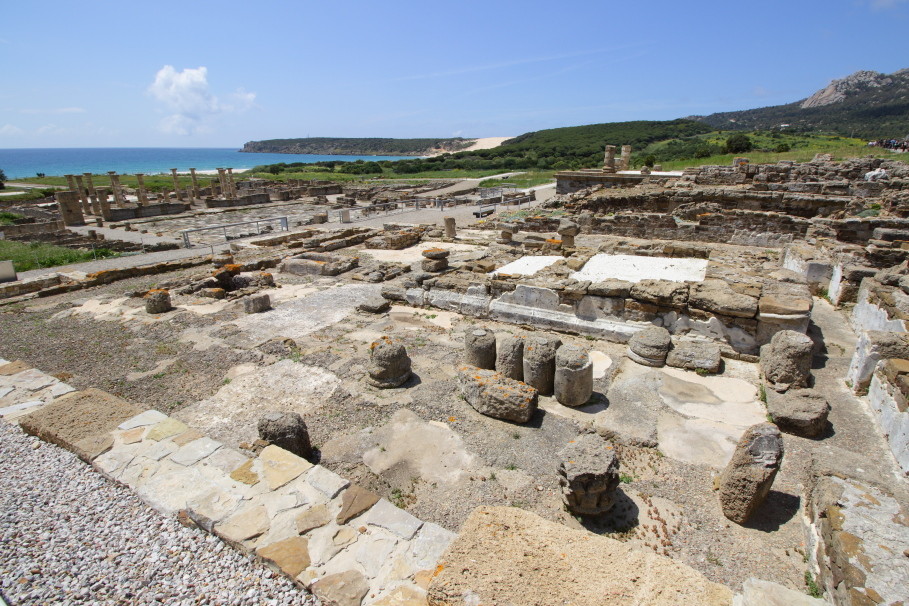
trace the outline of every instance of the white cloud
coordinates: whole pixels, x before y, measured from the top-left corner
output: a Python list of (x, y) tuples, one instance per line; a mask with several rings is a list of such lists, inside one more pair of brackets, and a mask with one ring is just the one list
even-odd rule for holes
[(60, 134), (64, 132), (62, 128), (61, 130), (57, 125), (50, 123), (51, 124), (46, 124), (40, 127), (36, 130), (36, 134), (40, 136), (41, 135), (54, 134)]
[(14, 136), (22, 134), (24, 131), (20, 128), (13, 125), (7, 123), (0, 127), (0, 136)]
[(219, 114), (245, 111), (253, 107), (256, 95), (241, 88), (229, 96), (228, 102), (221, 102), (216, 95), (211, 92), (207, 77), (207, 68), (203, 66), (194, 69), (188, 68), (178, 72), (173, 66), (165, 65), (157, 73), (148, 91), (170, 114), (161, 120), (159, 127), (163, 132), (181, 135), (187, 135), (206, 131), (205, 123), (208, 119)]
[(84, 113), (87, 111), (83, 108), (77, 107), (65, 107), (61, 108), (51, 108), (47, 109), (31, 108), (23, 109), (19, 110), (19, 113), (36, 115), (43, 114), (63, 114)]

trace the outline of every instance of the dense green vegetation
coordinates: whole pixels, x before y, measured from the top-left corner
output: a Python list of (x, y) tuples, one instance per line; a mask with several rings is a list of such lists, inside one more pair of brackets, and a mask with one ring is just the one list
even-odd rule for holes
[(7, 179), (5, 173), (1, 168), (0, 171), (0, 190), (4, 189), (5, 187), (5, 183), (4, 183)]
[(100, 248), (93, 251), (80, 249), (76, 250), (37, 242), (28, 243), (6, 240), (0, 240), (0, 260), (12, 260), (15, 271), (20, 272), (36, 269), (89, 261), (99, 258), (107, 258), (119, 256), (119, 254), (105, 248)]
[(469, 146), (473, 140), (461, 138), (429, 138), (407, 139), (381, 138), (336, 138), (315, 137), (309, 138), (276, 139), (247, 142), (241, 151), (246, 152), (287, 153), (330, 155), (425, 155), (439, 149), (451, 151), (456, 151)]

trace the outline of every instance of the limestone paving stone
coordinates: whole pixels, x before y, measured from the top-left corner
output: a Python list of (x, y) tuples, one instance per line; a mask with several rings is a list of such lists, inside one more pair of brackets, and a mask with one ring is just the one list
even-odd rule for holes
[(445, 550), (457, 536), (457, 534), (445, 529), (437, 524), (429, 522), (425, 522), (416, 535), (411, 541), (406, 555), (411, 565), (417, 570), (433, 569)]
[(266, 509), (263, 505), (255, 504), (249, 504), (225, 520), (215, 526), (215, 532), (227, 541), (237, 544), (265, 533), (269, 529), (270, 521)]
[(315, 582), (310, 588), (323, 606), (359, 606), (369, 590), (369, 586), (363, 574), (355, 571), (346, 571), (346, 572), (329, 575), (322, 578)]
[(0, 409), (0, 416), (7, 418), (14, 416), (14, 413), (21, 413), (37, 407), (42, 406), (46, 403), (40, 400), (32, 400), (30, 401), (24, 402), (1, 408)]
[(28, 364), (20, 359), (13, 362), (8, 362), (0, 365), (0, 376), (12, 376), (33, 368)]
[(423, 522), (409, 513), (396, 507), (385, 499), (380, 499), (369, 511), (364, 520), (366, 524), (385, 528), (401, 538), (409, 541), (422, 526)]
[(139, 427), (121, 432), (118, 439), (124, 444), (132, 444), (137, 442), (141, 442), (146, 431), (144, 427)]
[(264, 448), (258, 457), (261, 474), (270, 490), (274, 490), (283, 486), (313, 467), (308, 461), (275, 445), (269, 445)]
[(159, 441), (185, 432), (189, 428), (183, 423), (173, 418), (169, 417), (151, 427), (146, 437), (149, 440)]
[(349, 483), (346, 479), (320, 465), (315, 465), (307, 474), (305, 479), (306, 483), (315, 488), (325, 495), (330, 499), (335, 498)]
[(201, 433), (191, 428), (186, 431), (172, 438), (173, 443), (174, 443), (181, 447), (199, 438), (203, 437)]
[(245, 455), (233, 449), (226, 447), (222, 447), (216, 451), (204, 460), (203, 464), (207, 465), (219, 470), (225, 474), (229, 474), (244, 463), (249, 460)]
[(285, 574), (293, 578), (297, 577), (302, 571), (309, 567), (310, 561), (308, 546), (308, 540), (304, 537), (290, 537), (290, 538), (261, 547), (255, 551), (258, 556), (274, 564)]
[(242, 497), (239, 493), (222, 489), (223, 488), (215, 487), (187, 501), (186, 510), (193, 521), (208, 532), (212, 532), (216, 524), (234, 512), (242, 501)]
[(254, 460), (251, 459), (246, 461), (229, 473), (230, 478), (236, 481), (244, 483), (252, 486), (260, 482), (260, 476), (254, 469), (253, 471)]
[(339, 524), (344, 524), (362, 513), (374, 505), (379, 500), (380, 496), (355, 484), (345, 489), (341, 496), (342, 501), (341, 510), (337, 515), (336, 520)]
[(117, 428), (121, 430), (126, 430), (156, 424), (170, 418), (166, 415), (156, 410), (147, 410), (119, 424)]
[(36, 369), (26, 369), (12, 376), (12, 379), (17, 389), (34, 392), (58, 383), (57, 379), (42, 372)]
[(321, 503), (299, 512), (296, 516), (296, 527), (299, 534), (305, 534), (313, 529), (320, 528), (328, 524), (333, 519), (325, 503)]
[(222, 443), (203, 436), (183, 446), (173, 454), (171, 455), (170, 460), (181, 465), (190, 466), (209, 456), (221, 447)]

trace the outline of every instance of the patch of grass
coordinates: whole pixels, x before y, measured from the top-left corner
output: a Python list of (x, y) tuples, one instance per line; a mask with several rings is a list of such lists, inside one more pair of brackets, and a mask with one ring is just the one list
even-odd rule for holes
[(513, 434), (512, 432), (512, 438), (516, 440), (521, 438), (519, 437), (521, 437), (519, 433), (518, 432), (514, 432)]
[(633, 476), (621, 472), (619, 477), (621, 483), (628, 484), (632, 483), (634, 480)]
[(763, 383), (762, 382), (759, 386), (759, 398), (762, 403), (766, 404), (767, 402), (767, 395), (765, 387)]
[(517, 470), (517, 466), (514, 464), (510, 464), (505, 467), (506, 470)]
[(816, 598), (820, 598), (823, 596), (823, 592), (814, 579), (813, 575), (810, 571), (806, 570), (804, 577), (806, 588), (806, 592), (812, 597)]
[(494, 187), (499, 187), (504, 183), (509, 183), (514, 185), (520, 189), (525, 189), (552, 182), (554, 181), (554, 171), (532, 171), (502, 179), (487, 179), (480, 182), (479, 187), (487, 188)]
[(73, 249), (37, 242), (28, 243), (6, 240), (0, 240), (0, 260), (11, 260), (17, 273), (34, 269), (51, 267), (120, 256), (119, 254), (103, 247), (93, 251), (82, 249)]
[(703, 368), (696, 368), (695, 371), (699, 376), (706, 376), (710, 374), (710, 370)]
[(496, 475), (494, 472), (490, 474), (489, 479), (489, 480), (493, 481), (497, 479)]
[(225, 378), (223, 381), (223, 385), (227, 385), (231, 383), (232, 379), (230, 378)]
[(716, 566), (723, 566), (722, 562), (717, 555), (712, 552), (713, 551), (708, 551), (706, 558), (708, 562)]
[(18, 214), (6, 211), (0, 211), (0, 225), (13, 225), (15, 220), (23, 218), (23, 216)]
[(152, 374), (152, 378), (157, 379), (158, 379), (162, 378), (166, 376), (166, 373), (164, 372), (160, 372), (153, 375)]

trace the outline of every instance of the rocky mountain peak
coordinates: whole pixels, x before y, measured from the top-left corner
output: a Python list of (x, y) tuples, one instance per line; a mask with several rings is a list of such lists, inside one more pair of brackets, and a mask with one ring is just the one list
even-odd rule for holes
[(891, 76), (874, 71), (862, 70), (854, 73), (842, 79), (834, 80), (826, 87), (816, 92), (799, 105), (803, 109), (823, 106), (843, 101), (852, 93), (871, 88), (877, 88), (891, 84), (893, 80)]

